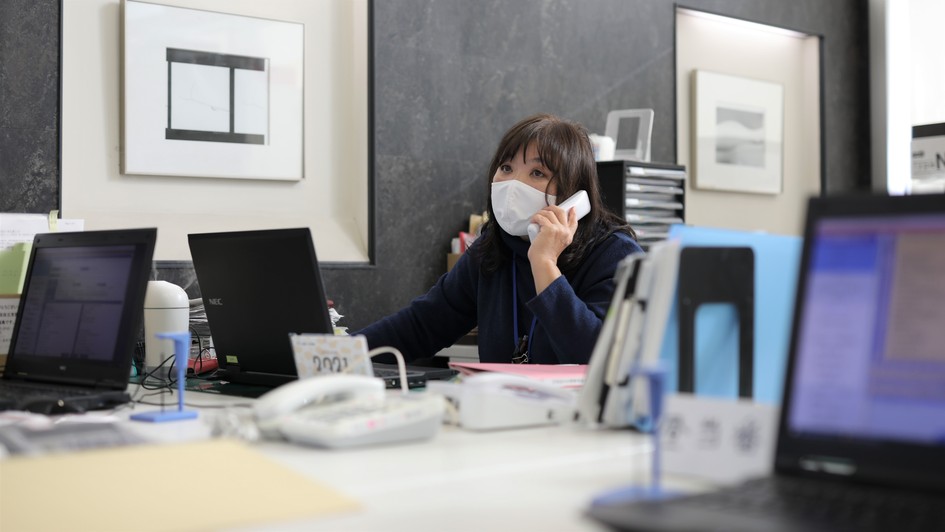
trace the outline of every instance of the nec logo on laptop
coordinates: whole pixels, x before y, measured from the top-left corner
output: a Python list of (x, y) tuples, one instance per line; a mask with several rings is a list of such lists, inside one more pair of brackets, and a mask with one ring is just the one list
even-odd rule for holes
[(209, 298), (208, 300), (208, 304), (214, 306), (223, 306), (223, 303), (222, 298)]

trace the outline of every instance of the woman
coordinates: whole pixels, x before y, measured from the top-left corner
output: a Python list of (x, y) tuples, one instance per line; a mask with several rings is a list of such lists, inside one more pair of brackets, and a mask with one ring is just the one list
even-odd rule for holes
[[(504, 135), (490, 165), (489, 221), (483, 226), (481, 235), (451, 269), (429, 291), (398, 312), (353, 334), (364, 334), (371, 348), (390, 345), (401, 351), (407, 360), (432, 356), (478, 326), (478, 349), (481, 362), (526, 362), (542, 364), (588, 363), (614, 290), (612, 279), (618, 263), (630, 253), (641, 251), (631, 228), (621, 219), (605, 209), (601, 201), (595, 160), (585, 127), (553, 115), (539, 114), (521, 120)], [(556, 206), (580, 190), (587, 191), (591, 211), (579, 221), (574, 208), (566, 212)], [(528, 224), (537, 223), (540, 230), (532, 243), (527, 236)]]

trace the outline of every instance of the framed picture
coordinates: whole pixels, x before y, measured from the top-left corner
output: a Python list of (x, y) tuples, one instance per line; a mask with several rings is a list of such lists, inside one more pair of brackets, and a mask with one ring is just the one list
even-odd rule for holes
[(124, 5), (124, 45), (123, 174), (135, 174), (280, 180), (300, 180), (303, 175), (303, 56), (304, 26), (300, 24), (127, 0)]
[(705, 71), (695, 70), (693, 81), (693, 128), (694, 164), (692, 170), (695, 188), (766, 194), (779, 194), (782, 189), (783, 89), (780, 84)]
[(629, 109), (625, 110), (613, 110), (608, 113), (605, 128), (605, 135), (615, 140), (614, 160), (632, 160), (649, 162), (651, 158), (650, 144), (654, 114), (653, 109)]

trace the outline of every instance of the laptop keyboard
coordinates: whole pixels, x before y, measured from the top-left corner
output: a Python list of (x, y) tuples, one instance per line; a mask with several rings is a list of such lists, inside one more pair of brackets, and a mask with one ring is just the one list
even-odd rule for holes
[(375, 377), (386, 379), (391, 378), (399, 378), (400, 374), (398, 370), (385, 368), (380, 368), (374, 367), (373, 372)]
[(23, 410), (45, 414), (74, 413), (102, 409), (111, 408), (130, 401), (130, 396), (124, 391), (66, 387), (55, 385), (38, 383), (13, 381), (1, 381), (0, 386), (0, 410)]
[(771, 477), (748, 482), (731, 488), (676, 500), (676, 504), (691, 505), (723, 512), (739, 512), (770, 517), (774, 520), (782, 516), (798, 516), (803, 518), (803, 525), (817, 529), (846, 530), (945, 530), (945, 506), (940, 496), (916, 492), (801, 479)]
[(55, 385), (29, 382), (8, 381), (4, 381), (0, 386), (0, 397), (19, 398), (46, 396), (76, 396), (89, 395), (101, 393), (101, 390), (65, 387)]

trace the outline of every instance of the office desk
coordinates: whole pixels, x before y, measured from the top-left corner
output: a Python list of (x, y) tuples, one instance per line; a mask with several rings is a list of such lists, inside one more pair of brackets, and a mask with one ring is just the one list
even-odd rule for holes
[[(392, 446), (329, 451), (278, 442), (258, 442), (253, 447), (275, 461), (360, 502), (363, 509), (353, 513), (335, 515), (298, 523), (276, 523), (246, 530), (601, 530), (597, 524), (581, 516), (594, 495), (648, 479), (650, 444), (644, 436), (627, 431), (594, 431), (569, 425), (476, 433), (445, 424), (433, 440)], [(199, 407), (201, 419), (170, 424), (136, 424), (136, 430), (170, 439), (209, 436), (208, 423), (221, 412)], [(188, 404), (210, 406), (251, 403), (249, 399), (190, 392), (184, 397)]]
[(598, 529), (581, 515), (592, 497), (603, 490), (628, 485), (634, 478), (634, 473), (643, 470), (650, 450), (644, 439), (627, 433), (591, 433), (567, 427), (538, 428), (489, 433), (474, 433), (448, 426), (432, 441), (392, 447), (334, 452), (305, 449), (284, 444), (266, 443), (258, 447), (269, 457), (362, 502), (363, 510), (354, 514), (330, 517), (296, 526), (286, 526), (285, 530), (565, 530)]

